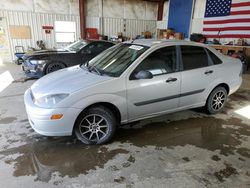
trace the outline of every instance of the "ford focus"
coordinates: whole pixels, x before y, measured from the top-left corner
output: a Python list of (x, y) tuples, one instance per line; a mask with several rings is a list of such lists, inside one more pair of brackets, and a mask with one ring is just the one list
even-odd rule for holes
[(110, 140), (114, 135), (116, 130), (120, 125), (173, 112), (205, 106), (208, 113), (213, 114), (218, 113), (222, 110), (226, 103), (228, 96), (237, 91), (242, 82), (242, 63), (237, 59), (225, 56), (214, 49), (205, 45), (196, 43), (181, 41), (161, 41), (145, 39), (143, 40), (137, 40), (118, 44), (106, 50), (85, 64), (71, 67), (49, 74), (35, 82), (25, 93), (24, 98), (27, 113), (30, 124), (37, 133), (48, 136), (65, 136), (75, 134), (80, 141), (85, 144), (101, 144)]

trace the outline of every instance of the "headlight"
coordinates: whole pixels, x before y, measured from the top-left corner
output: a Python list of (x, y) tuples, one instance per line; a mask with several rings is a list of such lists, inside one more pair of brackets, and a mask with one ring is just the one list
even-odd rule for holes
[(30, 63), (33, 65), (41, 65), (47, 62), (45, 61), (47, 60), (30, 60)]
[(38, 106), (46, 108), (52, 107), (54, 105), (58, 103), (70, 95), (68, 94), (52, 94), (54, 95), (49, 95), (36, 99), (34, 99), (34, 104), (36, 104)]

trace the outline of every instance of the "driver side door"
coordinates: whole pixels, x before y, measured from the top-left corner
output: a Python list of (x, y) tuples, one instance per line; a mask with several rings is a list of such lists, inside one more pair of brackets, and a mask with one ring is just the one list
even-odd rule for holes
[[(127, 82), (127, 94), (129, 121), (139, 119), (143, 119), (144, 117), (156, 115), (172, 110), (178, 107), (179, 101), (180, 90), (181, 80), (181, 74), (178, 72), (179, 68), (179, 64), (177, 60), (176, 46), (170, 46), (158, 49), (154, 51), (143, 60), (135, 69), (130, 76)], [(137, 73), (143, 70), (144, 71), (149, 71), (154, 77), (150, 79), (135, 79)]]

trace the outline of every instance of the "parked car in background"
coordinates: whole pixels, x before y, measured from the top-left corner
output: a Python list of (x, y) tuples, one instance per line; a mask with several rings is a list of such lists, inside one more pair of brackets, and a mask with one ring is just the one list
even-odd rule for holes
[(103, 51), (109, 48), (115, 44), (107, 41), (91, 40), (80, 40), (63, 49), (53, 50), (49, 50), (33, 51), (35, 52), (25, 54), (22, 58), (23, 63), (22, 64), (22, 68), (27, 77), (31, 77), (38, 78), (55, 71), (61, 69), (79, 64), (84, 64)]
[(134, 40), (135, 41), (118, 44), (103, 52), (94, 58), (87, 64), (79, 66), (70, 67), (48, 75), (35, 82), (25, 93), (24, 99), (29, 121), (34, 130), (42, 135), (53, 136), (63, 136), (75, 134), (80, 141), (86, 144), (101, 144), (110, 140), (120, 124), (124, 124), (143, 119), (187, 109), (205, 106), (210, 115), (220, 112), (223, 108), (227, 100), (227, 97), (236, 91), (240, 86), (242, 82), (242, 64), (240, 60), (223, 55), (212, 48), (203, 44), (181, 41)]

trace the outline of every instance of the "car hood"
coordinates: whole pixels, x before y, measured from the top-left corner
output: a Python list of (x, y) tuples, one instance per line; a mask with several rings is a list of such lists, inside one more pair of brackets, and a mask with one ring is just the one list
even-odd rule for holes
[(92, 73), (82, 68), (78, 65), (76, 66), (75, 66), (60, 70), (49, 74), (41, 78), (32, 85), (31, 88), (33, 94), (35, 98), (39, 98), (46, 95), (55, 94), (67, 93), (70, 94), (78, 90), (90, 87), (95, 85), (106, 81), (112, 79), (112, 77), (105, 76), (101, 76), (94, 73)]
[(45, 56), (57, 54), (68, 54), (77, 53), (72, 51), (67, 51), (63, 49), (51, 49), (49, 50), (44, 50), (34, 51), (30, 51), (26, 53), (25, 54), (23, 57), (25, 59), (33, 57), (32, 58), (39, 56)]

